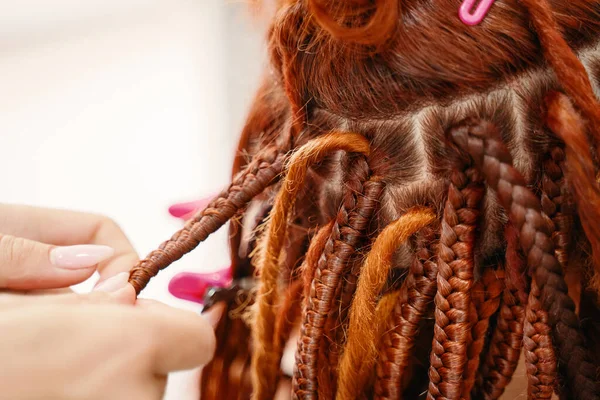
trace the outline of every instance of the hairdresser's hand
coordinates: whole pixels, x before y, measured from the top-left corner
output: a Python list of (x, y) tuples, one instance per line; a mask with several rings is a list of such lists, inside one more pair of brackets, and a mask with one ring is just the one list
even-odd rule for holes
[(139, 258), (125, 235), (113, 221), (103, 216), (69, 211), (47, 209), (15, 205), (0, 204), (0, 289), (21, 290), (33, 290), (63, 288), (82, 282), (98, 270), (102, 281), (121, 272), (127, 272)]
[(22, 400), (28, 399), (115, 400), (143, 399), (148, 400), (161, 399), (165, 388), (166, 376), (169, 372), (197, 367), (211, 361), (215, 348), (215, 339), (212, 326), (207, 319), (190, 312), (174, 309), (155, 302), (139, 300), (135, 306), (115, 304), (112, 293), (104, 292), (88, 302), (83, 301), (86, 295), (80, 295), (78, 301), (54, 303), (59, 296), (48, 296), (45, 302), (3, 311), (0, 315), (0, 352), (2, 359), (0, 366), (0, 398)]

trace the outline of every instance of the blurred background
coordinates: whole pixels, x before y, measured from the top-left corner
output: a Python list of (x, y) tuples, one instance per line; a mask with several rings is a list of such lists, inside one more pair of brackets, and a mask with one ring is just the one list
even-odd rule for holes
[[(80, 210), (104, 214), (114, 219), (129, 237), (142, 257), (182, 226), (166, 212), (171, 203), (194, 200), (219, 190), (228, 184), (237, 137), (266, 59), (263, 41), (265, 23), (252, 15), (247, 2), (219, 0), (0, 0), (0, 173), (2, 184), (0, 201)], [(218, 269), (228, 264), (226, 229), (222, 229), (204, 244), (155, 278), (144, 292), (144, 297), (154, 298), (178, 307), (197, 309), (193, 304), (175, 299), (166, 292), (169, 279), (178, 271)], [(167, 399), (188, 399), (184, 373), (170, 378)], [(93, 283), (89, 282), (80, 286), (83, 291)]]

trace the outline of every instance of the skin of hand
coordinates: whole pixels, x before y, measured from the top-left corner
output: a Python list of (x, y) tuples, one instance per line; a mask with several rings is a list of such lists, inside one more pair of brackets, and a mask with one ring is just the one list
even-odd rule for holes
[[(195, 368), (209, 362), (215, 351), (214, 320), (148, 300), (137, 300), (132, 286), (127, 283), (128, 271), (138, 258), (135, 251), (118, 226), (105, 217), (89, 214), (29, 207), (0, 205), (0, 331), (2, 335), (0, 350), (3, 360), (0, 364), (0, 397), (19, 400), (38, 399), (152, 399), (162, 399), (167, 374), (172, 371)], [(82, 294), (57, 290), (82, 282), (91, 276), (98, 269), (102, 280), (92, 293)]]
[(149, 300), (138, 300), (135, 306), (120, 304), (108, 292), (88, 302), (75, 300), (71, 303), (52, 303), (52, 296), (44, 303), (24, 305), (0, 311), (0, 330), (2, 334), (0, 350), (4, 360), (0, 364), (0, 383), (2, 398), (21, 400), (38, 399), (58, 399), (89, 400), (112, 399), (119, 400), (139, 399), (160, 400), (165, 390), (166, 377), (169, 372), (194, 368), (209, 362), (214, 353), (216, 343), (212, 325), (204, 318), (188, 311), (178, 310)]
[[(121, 272), (128, 272), (138, 260), (138, 256), (130, 242), (116, 223), (105, 216), (71, 211), (40, 208), (18, 205), (0, 204), (0, 287), (9, 286), (14, 289), (21, 290), (39, 289), (40, 285), (47, 289), (66, 287), (89, 278), (97, 269), (101, 282)], [(7, 283), (7, 276), (14, 280)]]

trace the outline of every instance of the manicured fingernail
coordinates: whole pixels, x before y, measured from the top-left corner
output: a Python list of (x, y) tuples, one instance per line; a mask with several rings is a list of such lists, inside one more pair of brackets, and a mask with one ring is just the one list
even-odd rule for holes
[(129, 277), (129, 272), (121, 272), (102, 282), (95, 287), (93, 291), (115, 292), (123, 288), (127, 285)]
[(114, 254), (114, 249), (110, 247), (101, 245), (76, 245), (74, 246), (55, 247), (50, 253), (50, 260), (52, 264), (60, 268), (73, 269), (77, 269), (88, 268), (97, 264), (113, 256)]

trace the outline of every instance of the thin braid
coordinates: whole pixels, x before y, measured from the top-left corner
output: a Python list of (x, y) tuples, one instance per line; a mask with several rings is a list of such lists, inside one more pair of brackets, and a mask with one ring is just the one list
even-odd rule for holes
[(548, 0), (521, 0), (527, 9), (534, 27), (538, 35), (544, 55), (553, 69), (562, 87), (590, 123), (591, 127), (591, 133), (595, 139), (595, 144), (599, 146), (600, 132), (600, 105), (595, 95), (588, 75), (584, 67), (564, 38), (556, 21), (553, 17), (553, 12)]
[(479, 174), (466, 163), (451, 170), (450, 182), (441, 225), (441, 234), (437, 257), (438, 261), (437, 290), (435, 297), (435, 318), (434, 335), (430, 360), (428, 399), (460, 398), (463, 376), (467, 361), (467, 345), (471, 329), (471, 322), (469, 316), (471, 299), (470, 295), (474, 274), (474, 252), (475, 231), (484, 190)]
[(552, 93), (545, 98), (548, 109), (547, 118), (547, 125), (557, 136), (563, 140), (566, 146), (566, 168), (568, 177), (578, 208), (581, 223), (585, 233), (591, 245), (595, 272), (591, 285), (600, 294), (600, 227), (597, 222), (600, 218), (600, 190), (596, 181), (595, 169), (586, 136), (583, 122), (567, 97), (559, 93)]
[[(359, 274), (364, 262), (364, 257), (353, 257), (350, 263), (349, 267), (344, 270), (335, 290), (334, 299), (335, 304), (330, 313), (324, 329), (328, 334), (326, 340), (322, 341), (323, 346), (327, 349), (326, 356), (330, 371), (335, 385), (340, 354), (341, 349), (345, 342), (346, 338), (349, 311), (355, 292)], [(328, 369), (321, 369), (325, 372)]]
[(421, 230), (422, 238), (419, 238), (418, 248), (407, 277), (403, 283), (400, 291), (400, 295), (388, 322), (388, 329), (382, 340), (375, 384), (376, 399), (402, 399), (402, 380), (408, 368), (415, 344), (415, 340), (419, 333), (420, 324), (427, 311), (431, 307), (436, 290), (437, 263), (432, 260), (433, 249), (436, 231), (429, 226)]
[(501, 266), (496, 269), (490, 268), (485, 270), (481, 279), (472, 287), (472, 294), (474, 317), (477, 322), (472, 326), (472, 342), (469, 344), (467, 353), (468, 359), (464, 379), (462, 397), (464, 399), (469, 399), (472, 390), (475, 384), (476, 377), (480, 364), (480, 360), (489, 326), (491, 317), (496, 313), (500, 305), (501, 297), (504, 290), (504, 268)]
[(417, 231), (435, 220), (435, 213), (429, 209), (421, 208), (414, 208), (385, 228), (377, 237), (367, 257), (358, 280), (356, 293), (351, 306), (347, 341), (340, 361), (339, 372), (339, 383), (336, 398), (343, 400), (351, 400), (360, 397), (371, 370), (376, 360), (377, 347), (376, 335), (379, 331), (378, 325), (384, 326), (384, 320), (375, 320), (376, 299), (386, 282), (392, 266), (392, 257), (398, 247)]
[(279, 258), (283, 247), (289, 215), (294, 205), (297, 193), (301, 190), (309, 167), (333, 151), (341, 150), (369, 155), (369, 143), (362, 135), (351, 133), (344, 133), (334, 132), (315, 139), (302, 146), (291, 158), (286, 176), (281, 188), (276, 197), (266, 234), (266, 244), (263, 249), (260, 260), (260, 281), (257, 300), (257, 315), (253, 338), (254, 342), (252, 362), (254, 398), (258, 400), (272, 398), (276, 390), (282, 349), (278, 347), (274, 337), (278, 292), (277, 288), (279, 273)]
[(256, 155), (253, 161), (242, 171), (236, 175), (229, 187), (225, 190), (206, 207), (186, 223), (184, 227), (153, 251), (144, 259), (138, 262), (131, 270), (129, 280), (138, 294), (157, 273), (195, 248), (211, 234), (221, 227), (249, 202), (253, 198), (274, 182), (282, 170), (287, 150), (278, 146), (274, 145), (266, 148), (260, 153)]
[[(367, 245), (367, 241), (371, 219), (363, 219), (364, 224), (360, 228), (361, 235), (355, 243), (352, 252), (348, 254), (345, 268), (333, 267), (332, 270), (338, 271), (337, 283), (333, 290), (333, 295), (328, 306), (330, 311), (325, 314), (326, 321), (320, 337), (321, 350), (319, 354), (318, 382), (319, 388), (319, 398), (332, 398), (336, 390), (339, 368), (339, 357), (347, 335), (348, 315), (350, 304), (346, 306), (343, 302), (343, 289), (351, 278), (348, 272), (359, 269), (364, 264), (364, 255), (358, 250)], [(366, 195), (373, 207), (370, 215), (374, 216), (379, 208), (379, 200), (384, 187), (377, 177), (371, 177), (370, 181), (375, 182), (375, 187)], [(340, 233), (345, 234), (351, 232), (340, 223)], [(351, 221), (353, 216), (349, 215), (347, 226), (354, 226)], [(344, 252), (343, 246), (335, 250)], [(362, 170), (366, 172), (366, 163)], [(343, 209), (338, 217), (342, 217)], [(336, 262), (334, 257), (331, 261)]]
[(509, 221), (505, 229), (506, 246), (505, 259), (505, 268), (502, 298), (502, 303), (497, 318), (495, 327), (491, 337), (487, 354), (480, 368), (476, 381), (475, 394), (481, 395), (486, 399), (498, 399), (502, 394), (510, 382), (517, 367), (521, 352), (523, 341), (524, 306), (527, 300), (527, 284), (525, 268), (525, 262), (519, 249), (518, 232)]
[(549, 318), (547, 312), (542, 309), (542, 304), (540, 300), (541, 293), (535, 278), (532, 278), (531, 287), (528, 303), (525, 310), (524, 334), (523, 343), (528, 381), (528, 399), (551, 399), (557, 382), (557, 361), (551, 338), (551, 329), (548, 323)]
[(495, 327), (491, 337), (486, 359), (482, 365), (477, 379), (474, 397), (481, 397), (487, 400), (494, 400), (500, 397), (510, 382), (517, 367), (521, 352), (523, 333), (524, 308), (517, 295), (517, 290), (508, 286), (509, 282), (505, 281), (507, 285), (503, 291), (502, 300)]
[(555, 229), (552, 234), (552, 238), (555, 245), (555, 254), (562, 267), (566, 270), (569, 256), (568, 252), (572, 242), (572, 233), (574, 222), (574, 215), (575, 211), (568, 185), (565, 178), (566, 158), (565, 152), (562, 146), (555, 146), (546, 157), (543, 163), (543, 173), (541, 183), (541, 203), (543, 212), (552, 220)]
[(335, 221), (333, 220), (322, 227), (311, 241), (302, 267), (302, 276), (304, 288), (303, 293), (303, 297), (306, 301), (310, 293), (310, 288), (315, 272), (319, 258), (323, 252), (328, 239), (330, 237)]
[[(534, 277), (531, 283), (531, 288), (525, 313), (524, 330), (524, 350), (528, 382), (528, 397), (534, 399), (551, 398), (557, 383), (557, 360), (550, 335), (551, 329), (549, 325), (548, 313), (542, 309), (540, 297), (541, 293)], [(552, 238), (555, 245), (555, 255), (562, 267), (566, 269), (568, 254), (569, 240), (573, 216), (563, 213), (562, 200), (566, 193), (565, 183), (561, 166), (564, 162), (564, 151), (557, 145), (546, 157), (543, 163), (543, 173), (541, 181), (541, 205), (545, 215), (549, 218), (552, 226)]]
[(541, 214), (540, 200), (526, 187), (524, 178), (512, 165), (512, 157), (499, 138), (499, 134), (494, 125), (486, 121), (471, 120), (451, 131), (451, 135), (457, 145), (469, 153), (484, 175), (490, 188), (497, 191), (501, 203), (507, 211), (511, 221), (520, 232), (520, 243), (530, 267), (535, 267), (534, 276), (541, 292), (542, 308), (547, 311), (553, 332), (553, 339), (556, 344), (562, 372), (567, 376), (570, 391), (577, 399), (600, 399), (594, 364), (589, 361), (578, 319), (574, 311), (574, 304), (568, 295), (562, 269), (554, 254), (554, 245), (551, 239), (551, 233)]
[[(369, 179), (370, 171), (364, 158), (358, 157), (351, 165), (345, 186), (344, 196), (329, 237), (317, 264), (306, 305), (296, 357), (296, 366), (293, 383), (295, 396), (302, 398), (310, 398), (323, 397), (324, 393), (332, 392), (332, 388), (323, 386), (329, 383), (329, 372), (322, 369), (326, 367), (319, 353), (324, 339), (324, 329), (335, 300), (334, 294), (342, 275), (343, 270), (347, 267), (356, 253), (356, 248), (364, 242), (365, 233), (377, 206), (384, 185), (376, 176)], [(322, 377), (320, 385), (318, 377)]]

